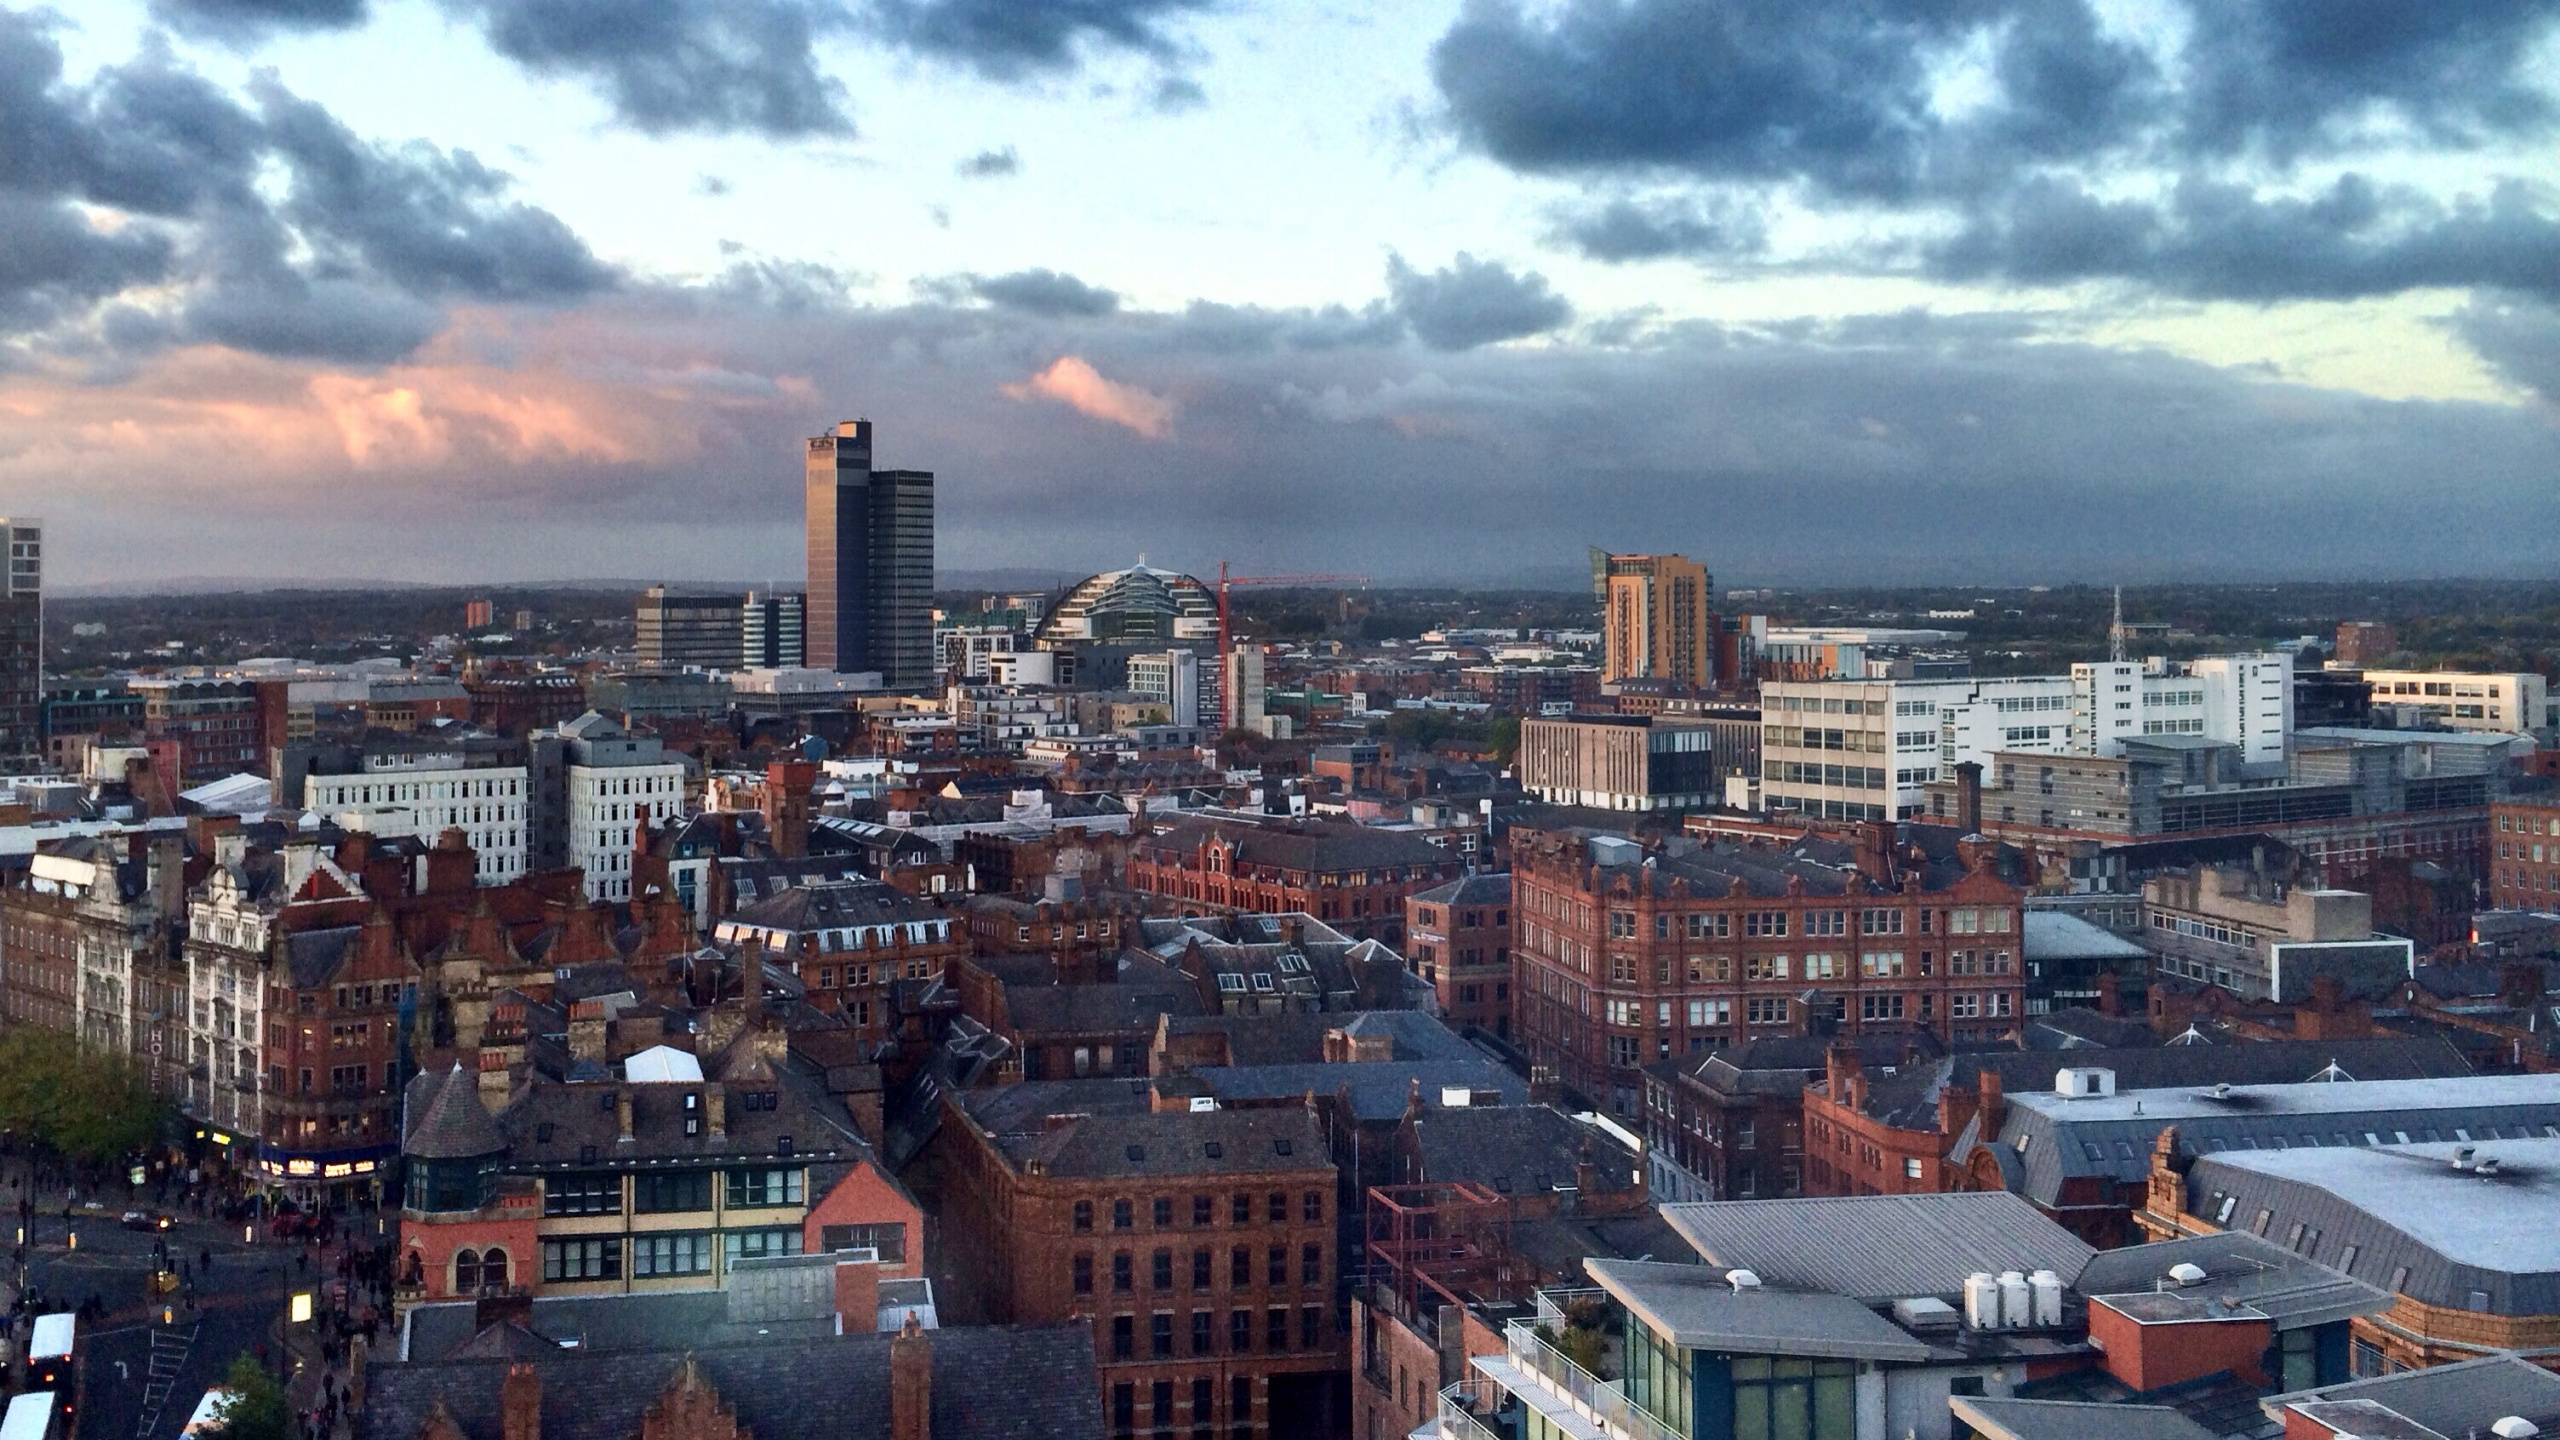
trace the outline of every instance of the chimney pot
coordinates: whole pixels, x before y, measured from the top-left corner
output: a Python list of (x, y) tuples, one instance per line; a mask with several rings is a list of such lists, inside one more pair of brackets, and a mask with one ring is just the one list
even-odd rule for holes
[(501, 1400), (501, 1440), (540, 1440), (541, 1381), (530, 1364), (511, 1365), (502, 1381)]

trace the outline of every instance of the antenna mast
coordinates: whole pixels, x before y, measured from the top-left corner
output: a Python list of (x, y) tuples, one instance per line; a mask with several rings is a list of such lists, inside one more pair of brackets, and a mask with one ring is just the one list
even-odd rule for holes
[(2122, 606), (2122, 591), (2120, 584), (2113, 588), (2113, 615), (2110, 630), (2110, 659), (2112, 663), (2121, 664), (2125, 662), (2125, 633)]

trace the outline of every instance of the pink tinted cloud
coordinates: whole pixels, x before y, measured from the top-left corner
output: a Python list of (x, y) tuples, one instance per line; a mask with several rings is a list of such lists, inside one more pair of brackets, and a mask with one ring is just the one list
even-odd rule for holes
[(1001, 386), (1002, 394), (1017, 401), (1044, 399), (1060, 402), (1089, 417), (1127, 428), (1149, 438), (1161, 438), (1170, 433), (1175, 407), (1173, 402), (1137, 387), (1108, 380), (1083, 358), (1068, 354), (1025, 382)]

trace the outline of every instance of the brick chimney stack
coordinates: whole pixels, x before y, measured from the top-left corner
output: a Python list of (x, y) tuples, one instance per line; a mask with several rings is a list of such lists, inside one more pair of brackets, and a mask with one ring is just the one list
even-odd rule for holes
[(501, 1396), (501, 1440), (540, 1440), (541, 1424), (541, 1381), (530, 1364), (510, 1365), (502, 1383)]
[(1966, 761), (1955, 765), (1958, 793), (1958, 828), (1966, 835), (1978, 834), (1981, 830), (1982, 815), (1981, 804), (1981, 787), (1983, 768), (1979, 762)]
[(812, 813), (812, 798), (819, 767), (804, 761), (777, 761), (768, 765), (761, 800), (769, 839), (776, 853), (787, 858), (805, 857)]
[(932, 1379), (930, 1342), (917, 1318), (911, 1313), (891, 1346), (891, 1440), (931, 1440), (930, 1414)]
[(1981, 1118), (1979, 1132), (1986, 1144), (1996, 1136), (2005, 1117), (2005, 1099), (2002, 1080), (1998, 1070), (1986, 1064), (1979, 1074), (1979, 1109)]
[(840, 1334), (874, 1333), (878, 1327), (879, 1293), (879, 1266), (871, 1262), (839, 1259), (833, 1270), (834, 1307)]

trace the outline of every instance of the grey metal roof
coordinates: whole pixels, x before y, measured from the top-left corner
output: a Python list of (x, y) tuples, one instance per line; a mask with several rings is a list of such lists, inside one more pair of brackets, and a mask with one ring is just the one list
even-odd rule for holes
[[(2119, 1091), (2113, 1096), (2069, 1099), (2047, 1092), (2010, 1095), (1995, 1142), (2018, 1161), (2020, 1192), (2044, 1206), (2057, 1205), (2065, 1181), (2086, 1176), (2137, 1184), (2148, 1174), (2151, 1147), (2165, 1128), (2177, 1127), (2181, 1153), (2211, 1157), (2230, 1152), (2368, 1144), (2369, 1133), (2390, 1144), (2405, 1133), (2412, 1142), (2454, 1139), (2457, 1129), (2475, 1136), (2536, 1134), (2560, 1121), (2560, 1074), (2237, 1086), (2221, 1097), (2206, 1089)], [(1967, 1160), (1971, 1146), (1960, 1141), (1953, 1152), (1959, 1165)]]
[(2029, 908), (2025, 912), (2021, 954), (2027, 959), (2140, 959), (2149, 954), (2143, 947), (2076, 916), (2057, 911)]
[(2072, 1285), (2081, 1295), (2118, 1297), (2155, 1291), (2177, 1264), (2192, 1264), (2205, 1272), (2205, 1281), (2171, 1288), (2170, 1293), (2218, 1304), (2228, 1298), (2267, 1316), (2281, 1332), (2382, 1312), (2394, 1302), (2393, 1294), (2243, 1231), (2228, 1231), (2103, 1251), (2092, 1256)]
[(2560, 1422), (2560, 1375), (2514, 1356), (2502, 1355), (2276, 1395), (2263, 1400), (2262, 1407), (2270, 1417), (2281, 1417), (2287, 1407), (2307, 1402), (2369, 1400), (2442, 1435), (2457, 1436), (2483, 1432), (2498, 1419), (2518, 1415), (2548, 1429)]
[(2190, 1210), (2233, 1228), (2259, 1232), (2282, 1243), (2295, 1244), (2373, 1284), (2384, 1284), (2423, 1303), (2507, 1315), (2560, 1314), (2560, 1138), (2490, 1140), (2475, 1130), (2476, 1154), (2498, 1160), (2495, 1174), (2455, 1169), (2451, 1161), (2465, 1146), (2449, 1143), (2228, 1153), (2200, 1158), (2186, 1177)]
[(1603, 1288), (1674, 1346), (1719, 1352), (1919, 1363), (1929, 1358), (1929, 1348), (1858, 1301), (1839, 1294), (1760, 1287), (1738, 1291), (1727, 1281), (1727, 1271), (1702, 1265), (1587, 1258), (1584, 1269)]
[(2095, 1253), (2091, 1247), (2014, 1195), (2001, 1191), (1670, 1204), (1660, 1207), (1665, 1219), (1711, 1264), (1749, 1269), (1771, 1283), (1818, 1290), (1868, 1301), (1961, 1294), (1966, 1277), (1976, 1272), (2051, 1269), (2069, 1281)]
[(2216, 1440), (2212, 1433), (2174, 1408), (2164, 1406), (2122, 1405), (2067, 1401), (1954, 1396), (1950, 1398), (1951, 1412), (1986, 1440), (2085, 1440), (2094, 1435), (2110, 1440)]

